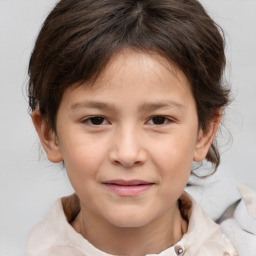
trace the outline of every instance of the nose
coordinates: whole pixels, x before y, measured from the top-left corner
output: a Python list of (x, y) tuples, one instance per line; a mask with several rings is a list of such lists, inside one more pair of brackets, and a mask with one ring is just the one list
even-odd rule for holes
[(141, 136), (140, 132), (135, 128), (130, 127), (126, 126), (126, 127), (121, 128), (116, 131), (114, 136), (112, 139), (112, 146), (110, 151), (109, 154), (111, 162), (116, 165), (121, 165), (126, 168), (128, 168), (145, 163), (147, 156), (146, 151), (143, 144), (143, 136)]

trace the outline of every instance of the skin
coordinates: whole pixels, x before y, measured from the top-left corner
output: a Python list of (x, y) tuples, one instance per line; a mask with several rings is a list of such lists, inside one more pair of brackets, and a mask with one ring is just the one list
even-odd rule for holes
[[(37, 110), (32, 115), (33, 121), (49, 160), (53, 162), (64, 161), (70, 181), (80, 199), (82, 209), (72, 224), (75, 230), (80, 233), (99, 249), (111, 254), (140, 256), (149, 253), (158, 253), (178, 242), (187, 229), (187, 224), (181, 217), (177, 202), (185, 187), (191, 171), (192, 161), (200, 161), (204, 159), (212, 142), (217, 129), (219, 119), (214, 120), (209, 126), (207, 132), (203, 133), (199, 127), (195, 101), (191, 91), (190, 85), (184, 74), (176, 67), (158, 55), (144, 53), (126, 49), (116, 54), (107, 66), (93, 87), (82, 86), (78, 87), (73, 86), (65, 91), (58, 111), (56, 124), (57, 132), (53, 132)], [(107, 186), (104, 182), (117, 179), (126, 181), (137, 180), (142, 180), (150, 183), (147, 189), (134, 195), (121, 195)]]

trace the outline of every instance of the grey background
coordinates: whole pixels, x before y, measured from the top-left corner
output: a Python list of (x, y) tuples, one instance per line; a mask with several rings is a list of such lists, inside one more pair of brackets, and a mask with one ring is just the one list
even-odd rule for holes
[[(0, 0), (0, 252), (1, 256), (23, 255), (24, 246), (28, 232), (46, 213), (55, 199), (61, 196), (71, 193), (72, 189), (63, 170), (47, 161), (44, 154), (40, 150), (39, 143), (27, 111), (26, 87), (27, 79), (26, 71), (29, 57), (36, 36), (44, 18), (56, 0)], [(226, 112), (225, 119), (225, 125), (227, 129), (222, 129), (223, 133), (219, 135), (223, 155), (221, 167), (219, 171), (229, 173), (236, 182), (248, 185), (256, 190), (256, 169), (255, 165), (256, 151), (255, 147), (256, 139), (256, 45), (256, 0), (202, 0), (202, 2), (211, 15), (223, 28), (226, 34), (227, 47), (226, 51), (228, 60), (226, 79), (232, 84), (234, 101)], [(233, 137), (233, 142), (229, 139), (228, 129)]]

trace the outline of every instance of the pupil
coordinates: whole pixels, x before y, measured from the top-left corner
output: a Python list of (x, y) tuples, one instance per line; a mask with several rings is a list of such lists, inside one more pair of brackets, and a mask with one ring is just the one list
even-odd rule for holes
[(158, 117), (153, 117), (153, 123), (156, 124), (161, 125), (159, 124), (164, 124), (165, 122), (165, 117), (157, 116)]
[(91, 123), (94, 125), (99, 125), (103, 123), (104, 119), (103, 117), (92, 117), (91, 119)]

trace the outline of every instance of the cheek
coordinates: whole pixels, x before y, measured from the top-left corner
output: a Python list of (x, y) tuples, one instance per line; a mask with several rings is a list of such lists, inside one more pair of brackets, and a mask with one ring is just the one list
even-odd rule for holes
[(158, 167), (160, 172), (164, 179), (173, 180), (178, 180), (183, 178), (183, 176), (185, 181), (190, 174), (191, 170), (194, 152), (195, 144), (195, 139), (191, 136), (187, 136), (182, 135), (178, 136), (174, 136), (161, 141), (154, 145), (154, 154), (152, 151), (153, 158), (155, 163)]
[(84, 144), (80, 142), (75, 145), (71, 143), (68, 147), (62, 148), (62, 153), (67, 173), (69, 177), (70, 181), (76, 190), (76, 186), (82, 186), (90, 181), (90, 177), (97, 177), (98, 170), (100, 169), (99, 166), (103, 163), (104, 159), (105, 153), (104, 147), (100, 147), (92, 143), (84, 143)]

